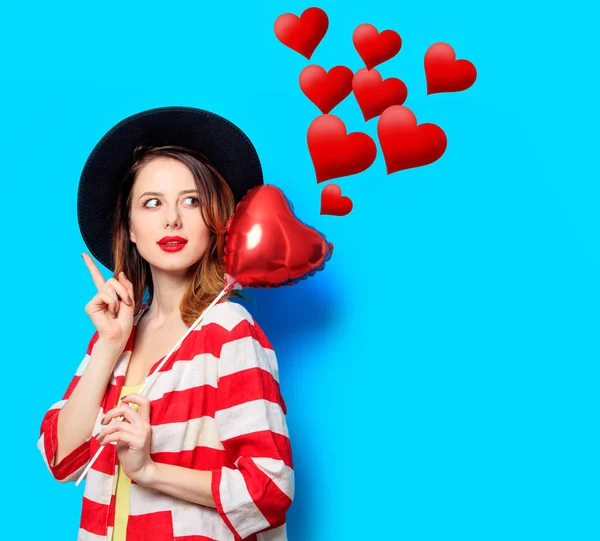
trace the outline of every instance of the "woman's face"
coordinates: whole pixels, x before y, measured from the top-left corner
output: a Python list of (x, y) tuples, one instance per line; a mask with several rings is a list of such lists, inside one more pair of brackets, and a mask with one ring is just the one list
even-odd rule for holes
[[(173, 158), (157, 157), (144, 165), (139, 171), (132, 188), (130, 223), (130, 240), (135, 243), (140, 254), (150, 265), (165, 271), (185, 271), (202, 257), (208, 247), (210, 234), (201, 214), (199, 197), (192, 174), (185, 164)], [(187, 241), (180, 250), (166, 251), (159, 244), (164, 237), (180, 237)]]

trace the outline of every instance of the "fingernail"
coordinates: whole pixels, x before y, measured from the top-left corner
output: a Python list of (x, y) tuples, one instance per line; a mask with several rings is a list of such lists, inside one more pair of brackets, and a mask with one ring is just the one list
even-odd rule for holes
[(123, 400), (128, 396), (130, 395), (126, 395), (122, 397), (121, 400)]

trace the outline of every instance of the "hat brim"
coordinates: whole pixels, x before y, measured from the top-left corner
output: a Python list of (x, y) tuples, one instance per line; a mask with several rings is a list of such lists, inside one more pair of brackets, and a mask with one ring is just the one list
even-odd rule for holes
[(225, 118), (205, 110), (182, 106), (154, 108), (125, 118), (108, 131), (92, 150), (83, 168), (79, 184), (77, 202), (78, 221), (83, 240), (95, 258), (113, 272), (114, 264), (112, 253), (112, 228), (116, 201), (120, 185), (133, 163), (133, 152), (138, 145), (143, 144), (150, 146), (179, 145), (200, 151), (210, 160), (232, 189), (236, 205), (249, 189), (264, 183), (261, 165), (255, 148), (243, 131)]

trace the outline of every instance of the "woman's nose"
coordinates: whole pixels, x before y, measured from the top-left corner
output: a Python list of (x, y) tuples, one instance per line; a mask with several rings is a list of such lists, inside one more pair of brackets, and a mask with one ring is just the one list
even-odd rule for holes
[(180, 216), (177, 210), (172, 208), (166, 211), (166, 227), (176, 227), (180, 225)]

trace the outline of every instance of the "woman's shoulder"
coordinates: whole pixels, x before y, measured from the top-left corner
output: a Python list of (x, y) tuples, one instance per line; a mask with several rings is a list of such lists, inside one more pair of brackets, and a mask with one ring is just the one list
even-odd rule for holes
[(215, 356), (219, 357), (223, 347), (227, 344), (246, 338), (254, 338), (260, 343), (270, 347), (264, 334), (250, 313), (243, 305), (229, 300), (225, 300), (214, 305), (204, 317), (198, 335), (201, 347), (205, 349), (209, 347)]
[(207, 314), (205, 318), (205, 324), (212, 323), (216, 324), (228, 331), (232, 330), (241, 324), (246, 325), (246, 324), (255, 325), (255, 320), (246, 308), (241, 304), (229, 300), (225, 300), (216, 304)]
[(211, 310), (212, 314), (207, 314), (208, 322), (215, 324), (208, 333), (211, 337), (211, 341), (218, 343), (220, 351), (227, 344), (236, 343), (240, 340), (249, 340), (255, 342), (254, 347), (249, 350), (246, 345), (241, 348), (245, 355), (258, 354), (258, 345), (265, 349), (272, 350), (273, 348), (265, 333), (247, 309), (242, 305), (238, 303), (228, 300), (216, 304)]

